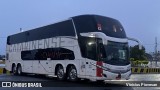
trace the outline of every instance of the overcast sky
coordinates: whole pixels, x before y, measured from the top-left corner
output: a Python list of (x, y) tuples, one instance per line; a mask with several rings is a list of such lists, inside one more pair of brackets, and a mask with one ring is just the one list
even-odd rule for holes
[[(126, 32), (128, 37), (133, 37), (139, 39), (145, 47), (147, 52), (155, 51), (154, 50), (155, 37), (159, 38), (158, 39), (158, 43), (160, 44), (160, 0), (107, 0), (0, 0), (0, 54), (5, 54), (6, 38), (9, 35), (14, 34), (19, 32), (19, 28), (23, 28), (24, 31), (42, 26), (66, 19), (73, 16), (85, 14), (96, 14), (111, 17), (116, 19), (120, 21), (125, 29)], [(158, 49), (160, 50), (160, 45), (158, 45)], [(137, 43), (132, 43), (135, 44)]]

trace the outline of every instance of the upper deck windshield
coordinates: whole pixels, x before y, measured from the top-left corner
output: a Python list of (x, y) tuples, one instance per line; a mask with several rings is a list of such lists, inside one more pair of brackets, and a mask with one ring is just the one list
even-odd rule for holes
[(83, 15), (81, 16), (73, 17), (74, 22), (76, 29), (78, 37), (79, 35), (80, 37), (80, 33), (96, 32), (102, 32), (107, 36), (118, 38), (126, 38), (126, 34), (125, 31), (123, 27), (119, 21), (115, 19), (103, 16), (97, 15)]
[(100, 47), (102, 54), (101, 61), (102, 59), (105, 63), (113, 65), (117, 65), (121, 66), (124, 65), (128, 65), (129, 63), (129, 56), (128, 58), (129, 54), (128, 45), (127, 43), (122, 43), (112, 42), (108, 42), (108, 44), (103, 46), (101, 46), (101, 49)]
[(108, 36), (112, 37), (121, 38), (126, 38), (126, 35), (123, 27), (119, 21), (111, 18), (103, 17), (97, 17), (99, 16), (95, 17), (96, 22), (97, 24), (98, 30), (102, 32)]

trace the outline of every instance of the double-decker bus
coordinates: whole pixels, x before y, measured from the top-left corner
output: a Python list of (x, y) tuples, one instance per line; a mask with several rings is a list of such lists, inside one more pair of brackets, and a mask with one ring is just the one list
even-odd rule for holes
[(6, 56), (6, 69), (10, 71), (15, 75), (21, 75), (24, 73), (32, 73), (37, 74), (52, 75), (57, 76), (58, 79), (61, 80), (67, 79), (71, 81), (75, 81), (79, 78), (84, 79), (97, 80), (95, 81), (102, 80), (110, 80), (129, 79), (131, 74), (131, 67), (129, 59), (129, 52), (128, 39), (124, 29), (118, 20), (111, 18), (103, 16), (97, 15), (80, 15), (78, 16), (72, 17), (66, 20), (45, 26), (26, 31), (11, 35), (7, 37)]

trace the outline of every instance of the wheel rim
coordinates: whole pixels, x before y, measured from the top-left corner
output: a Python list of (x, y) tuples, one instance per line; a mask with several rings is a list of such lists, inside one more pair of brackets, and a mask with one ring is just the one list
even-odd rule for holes
[(57, 74), (58, 78), (62, 79), (64, 75), (64, 70), (61, 68), (59, 68)]
[(70, 74), (70, 79), (75, 80), (77, 77), (77, 73), (76, 69), (73, 69), (71, 70), (69, 76)]

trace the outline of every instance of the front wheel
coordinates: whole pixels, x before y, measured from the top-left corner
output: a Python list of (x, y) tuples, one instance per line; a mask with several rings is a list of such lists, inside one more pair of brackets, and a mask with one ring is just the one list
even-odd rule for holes
[(68, 77), (70, 81), (77, 81), (78, 79), (77, 75), (77, 71), (75, 67), (76, 66), (72, 66), (69, 68)]

